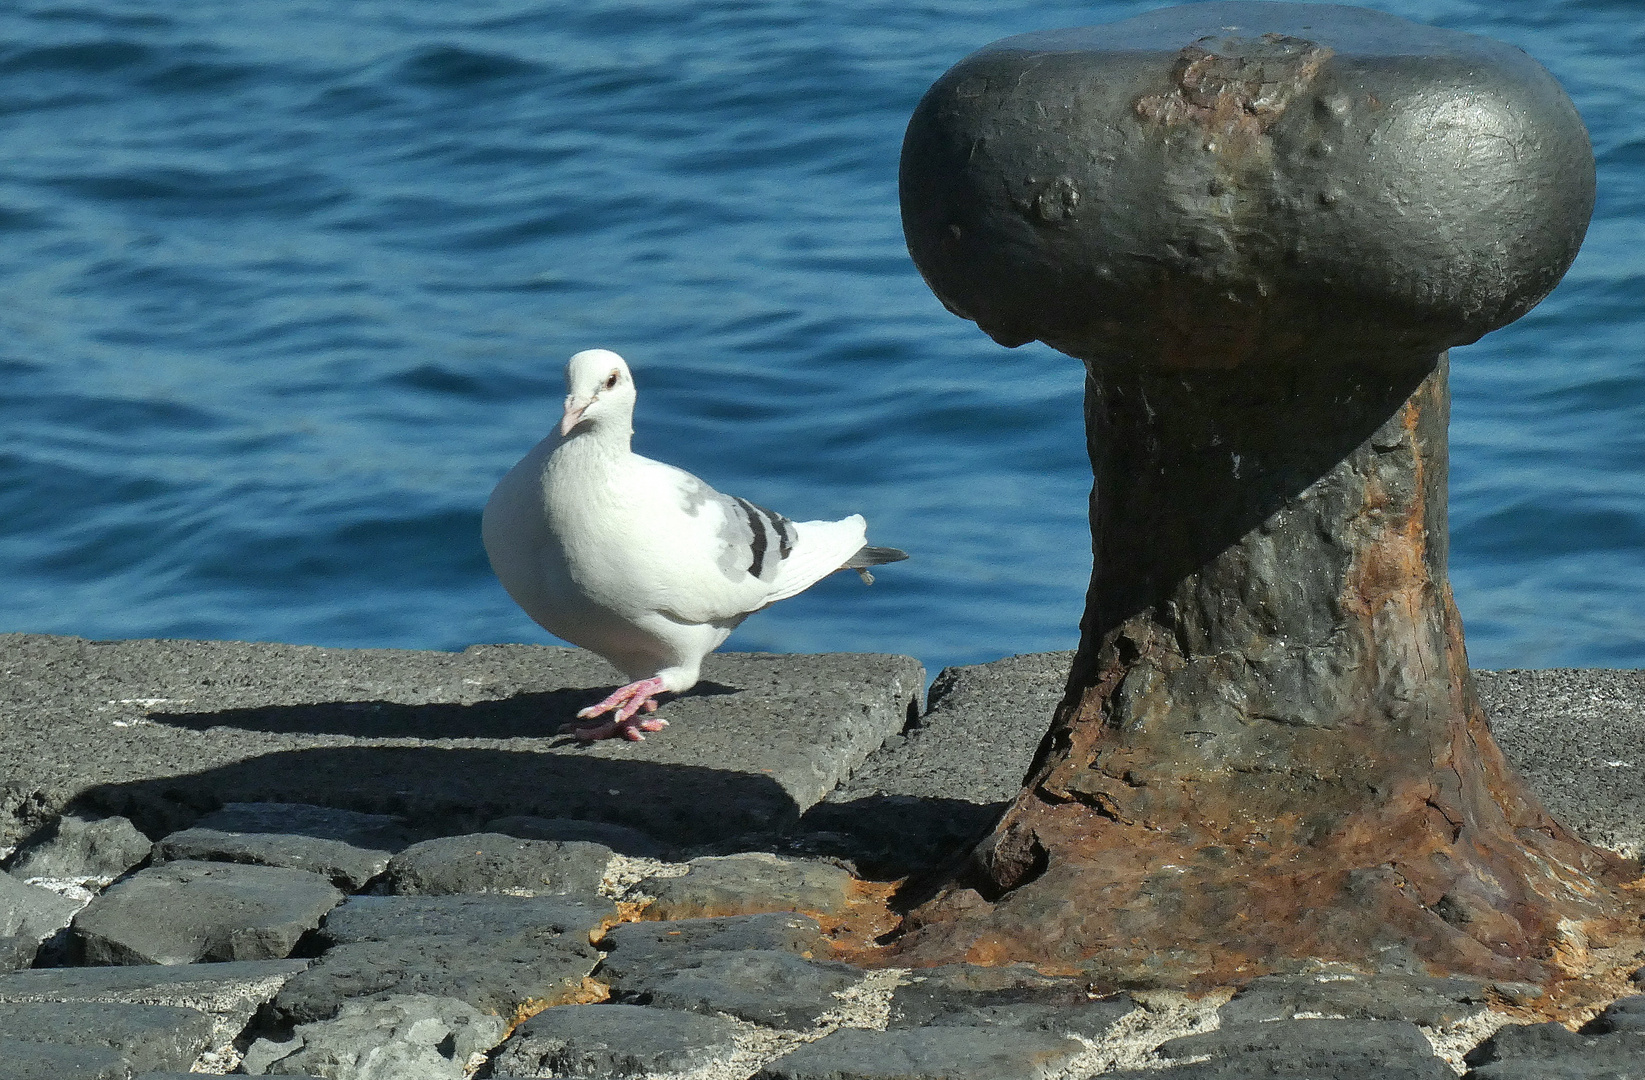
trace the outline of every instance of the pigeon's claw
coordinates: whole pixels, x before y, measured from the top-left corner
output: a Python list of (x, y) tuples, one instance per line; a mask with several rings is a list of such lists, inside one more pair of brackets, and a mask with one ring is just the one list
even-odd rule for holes
[(656, 676), (634, 682), (619, 688), (606, 698), (594, 705), (584, 708), (577, 713), (578, 719), (589, 719), (614, 710), (619, 711), (618, 720), (626, 720), (664, 689), (662, 677)]
[(632, 741), (644, 741), (643, 731), (658, 731), (668, 726), (668, 721), (656, 718), (641, 719), (631, 718), (625, 720), (614, 718), (605, 721), (580, 727), (567, 725), (560, 730), (571, 734), (580, 741), (589, 742), (610, 738), (619, 737)]
[(620, 736), (631, 741), (643, 741), (642, 731), (658, 731), (667, 726), (668, 721), (656, 718), (634, 719), (639, 712), (651, 713), (657, 709), (655, 695), (664, 691), (661, 677), (652, 677), (623, 686), (601, 701), (577, 712), (578, 719), (592, 719), (607, 713), (616, 713), (609, 720), (586, 726), (567, 725), (561, 731), (568, 731), (581, 741), (592, 741)]

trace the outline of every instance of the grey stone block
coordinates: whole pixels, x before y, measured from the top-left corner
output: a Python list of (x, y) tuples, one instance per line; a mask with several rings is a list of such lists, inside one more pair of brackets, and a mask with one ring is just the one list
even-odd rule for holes
[(1356, 1055), (1364, 1053), (1429, 1056), (1433, 1053), (1431, 1046), (1416, 1025), (1408, 1022), (1310, 1019), (1292, 1019), (1270, 1023), (1230, 1025), (1211, 1032), (1182, 1037), (1165, 1042), (1157, 1050), (1162, 1057), (1172, 1059), (1205, 1055), (1226, 1056), (1281, 1050), (1303, 1056), (1314, 1054), (1330, 1056), (1345, 1052)]
[(0, 1002), (40, 1002), (58, 1004), (85, 1002), (129, 1003), (178, 1007), (206, 1014), (213, 1020), (212, 1051), (221, 1050), (243, 1031), (255, 1012), (274, 997), (283, 983), (310, 963), (305, 960), (273, 960), (167, 966), (151, 965), (111, 967), (39, 969), (0, 975)]
[(335, 1019), (299, 1025), (287, 1042), (259, 1039), (248, 1048), (241, 1068), (249, 1075), (322, 1075), (335, 1080), (464, 1080), (488, 1050), (502, 1040), (508, 1025), (500, 1017), (483, 1014), (459, 1000), (426, 996), (394, 996), (382, 1000), (345, 1002)]
[(40, 943), (31, 936), (7, 935), (0, 937), (0, 973), (28, 967), (33, 963), (39, 951)]
[(1271, 1022), (1231, 1025), (1215, 1031), (1166, 1041), (1156, 1050), (1167, 1061), (1208, 1056), (1213, 1060), (1201, 1063), (1184, 1063), (1182, 1076), (1229, 1077), (1318, 1075), (1346, 1080), (1350, 1078), (1395, 1075), (1419, 1080), (1450, 1080), (1455, 1074), (1433, 1051), (1432, 1047), (1415, 1024), (1399, 1021), (1294, 1019)]
[[(149, 1072), (135, 1075), (131, 1080), (198, 1080), (202, 1074), (198, 1073), (168, 1072)], [(325, 1080), (325, 1078), (317, 1077), (296, 1077), (288, 1076), (286, 1080)]]
[(791, 913), (772, 913), (755, 915), (696, 919), (665, 922), (624, 923), (611, 927), (599, 944), (609, 951), (601, 971), (665, 969), (692, 952), (709, 951), (780, 950), (805, 958), (827, 957), (833, 953), (816, 920), (808, 916)]
[(1467, 1063), (1475, 1068), (1470, 1075), (1487, 1080), (1506, 1080), (1539, 1075), (1560, 1076), (1593, 1076), (1613, 1069), (1632, 1077), (1645, 1077), (1645, 1033), (1628, 1030), (1602, 1034), (1576, 1034), (1556, 1022), (1531, 1025), (1504, 1027), (1466, 1056)]
[[(618, 681), (606, 663), (581, 650), (533, 646), (475, 646), (461, 653), (332, 649), (257, 643), (161, 641), (91, 642), (63, 636), (0, 635), (0, 653), (12, 675), (0, 689), (0, 777), (28, 777), (1, 794), (0, 844), (53, 811), (125, 815), (154, 836), (177, 831), (226, 801), (306, 803), (404, 815), (420, 829), (465, 830), (499, 816), (524, 814), (617, 822), (675, 844), (696, 844), (790, 825), (904, 724), (923, 696), (924, 670), (912, 658), (859, 654), (784, 656), (726, 653), (709, 656), (700, 686), (663, 707), (672, 728), (639, 744), (581, 746), (556, 730)], [(92, 685), (98, 702), (122, 703), (102, 713), (87, 707)], [(145, 719), (152, 722), (118, 727), (110, 721)]]
[(1340, 1056), (1335, 1058), (1296, 1060), (1279, 1051), (1172, 1066), (1157, 1070), (1102, 1073), (1104, 1080), (1269, 1080), (1446, 1080), (1454, 1080), (1456, 1074), (1439, 1059), (1391, 1055)]
[(1636, 995), (1617, 1000), (1608, 1006), (1582, 1029), (1583, 1035), (1606, 1034), (1617, 1032), (1634, 1032), (1645, 1033), (1645, 996)]
[[(0, 872), (0, 937), (17, 938), (36, 946), (68, 925), (82, 905), (41, 887), (32, 886), (5, 872)], [(16, 947), (19, 954), (27, 945)]]
[(673, 1010), (616, 1004), (562, 1006), (542, 1011), (519, 1027), (494, 1057), (495, 1076), (511, 1077), (595, 1076), (631, 1080), (655, 1074), (681, 1074), (703, 1067), (729, 1053), (733, 1047), (736, 1026), (722, 1019)]
[(407, 848), (391, 859), (383, 885), (385, 891), (410, 895), (443, 895), (473, 893), (507, 893), (513, 895), (597, 894), (600, 881), (614, 852), (601, 844), (522, 839), (498, 833), (477, 833), (429, 840)]
[(106, 1048), (87, 1046), (70, 1046), (14, 1040), (0, 1033), (0, 1080), (128, 1080), (134, 1075), (130, 1064), (117, 1053)]
[(168, 835), (153, 846), (156, 863), (175, 861), (213, 861), (279, 867), (307, 871), (325, 878), (341, 889), (353, 892), (387, 869), (391, 855), (387, 850), (361, 848), (341, 841), (295, 834), (229, 832), (197, 826)]
[(761, 852), (692, 859), (686, 875), (646, 878), (639, 885), (640, 890), (657, 898), (647, 909), (647, 917), (668, 920), (789, 911), (812, 911), (831, 914), (845, 910), (851, 900), (852, 875), (839, 867), (822, 861), (784, 858)]
[(1387, 974), (1370, 976), (1336, 976), (1290, 975), (1262, 977), (1249, 983), (1219, 1011), (1224, 1026), (1291, 1019), (1301, 1012), (1364, 1020), (1403, 1020), (1427, 1026), (1445, 1026), (1484, 1010), (1488, 1005), (1485, 984), (1469, 979)]
[(64, 815), (28, 843), (12, 860), (11, 871), (20, 878), (41, 877), (109, 881), (125, 873), (148, 857), (152, 844), (128, 819), (116, 816), (89, 821), (74, 815)]
[(193, 822), (196, 827), (234, 833), (264, 833), (280, 835), (298, 835), (341, 842), (362, 849), (396, 852), (418, 839), (402, 818), (394, 815), (365, 813), (332, 807), (301, 803), (271, 802), (231, 802)]
[(610, 950), (594, 977), (607, 984), (618, 1001), (705, 1013), (721, 1012), (774, 1027), (804, 1028), (841, 1002), (833, 995), (861, 980), (860, 970), (825, 960), (833, 952), (814, 919), (793, 913), (766, 914), (660, 922), (623, 923), (611, 929), (600, 944)]
[(945, 668), (931, 686), (928, 712), (902, 734), (891, 737), (843, 784), (805, 815), (808, 828), (841, 832), (856, 839), (848, 854), (872, 874), (893, 875), (939, 866), (985, 834), (1018, 791), (1063, 690), (1073, 656), (1072, 652), (1019, 655), (991, 663)]
[(1645, 729), (1645, 670), (1552, 670), (1475, 672), (1476, 685), (1503, 753), (1527, 779), (1557, 819), (1590, 841), (1636, 859), (1645, 856)]
[(284, 1024), (306, 1023), (333, 1017), (348, 1000), (404, 995), (422, 995), (457, 998), (489, 1014), (508, 1015), (527, 1001), (561, 1002), (578, 999), (598, 959), (591, 946), (574, 940), (544, 941), (523, 937), (476, 940), (448, 937), (413, 938), (335, 946), (315, 966), (287, 983), (274, 1001), (275, 1017)]
[(165, 966), (90, 967), (39, 969), (0, 974), (0, 1002), (125, 1002), (180, 1006), (214, 1014), (247, 1016), (260, 1005), (272, 999), (282, 983), (309, 966), (309, 960), (271, 960)]
[(212, 1018), (194, 1009), (170, 1006), (120, 1003), (0, 1003), (0, 1031), (6, 1038), (58, 1045), (107, 1048), (122, 1056), (135, 1070), (188, 1069), (210, 1045), (214, 1026)]
[(901, 795), (940, 799), (958, 799), (977, 804), (1003, 803), (1015, 797), (1064, 690), (1073, 656), (1072, 651), (1013, 656), (986, 664), (949, 667), (940, 672), (930, 688), (928, 711), (899, 738), (891, 739), (829, 797), (829, 802), (844, 802), (875, 795)]
[(627, 856), (663, 859), (672, 854), (672, 849), (655, 838), (636, 829), (607, 822), (581, 820), (569, 818), (547, 818), (528, 815), (514, 815), (494, 819), (485, 824), (484, 831), (500, 833), (526, 839), (562, 841), (578, 841), (602, 844), (616, 852)]
[(326, 947), (356, 942), (383, 941), (426, 936), (457, 937), (475, 940), (545, 933), (565, 936), (587, 942), (618, 919), (616, 904), (600, 897), (524, 897), (489, 894), (437, 896), (352, 896), (328, 914), (317, 936)]
[(615, 905), (600, 899), (481, 895), (473, 896), (353, 897), (329, 916), (318, 938), (332, 945), (313, 968), (287, 983), (275, 1001), (276, 1018), (290, 1025), (332, 1018), (347, 1000), (416, 994), (460, 999), (483, 1012), (507, 1016), (528, 1000), (553, 1004), (586, 999), (586, 979), (600, 959), (589, 939), (616, 916)]
[(955, 965), (912, 971), (907, 982), (893, 990), (888, 1027), (896, 1029), (932, 1026), (1003, 1026), (1096, 1039), (1137, 1006), (1129, 997), (1121, 996), (1105, 1000), (1094, 1000), (1083, 980), (1047, 977), (1026, 966), (992, 967)]
[(1638, 1064), (1600, 1063), (1576, 1059), (1513, 1059), (1485, 1065), (1466, 1074), (1467, 1080), (1642, 1080), (1645, 1076), (1645, 1068)]
[(706, 1013), (722, 1013), (772, 1027), (792, 1029), (810, 1028), (822, 1014), (840, 1006), (836, 994), (862, 981), (863, 971), (841, 963), (808, 961), (786, 951), (748, 950), (735, 952), (693, 951), (654, 966), (636, 963), (603, 966), (599, 977), (609, 985), (616, 1001)]
[(201, 862), (176, 862), (148, 868), (110, 888), (77, 916), (72, 924), (77, 946), (88, 964), (183, 964), (201, 961), (258, 960), (289, 956), (301, 935), (318, 925), (321, 918), (343, 895), (319, 875), (290, 869)]
[(758, 1072), (753, 1080), (1045, 1080), (1085, 1048), (1072, 1039), (1024, 1030), (956, 1026), (876, 1031), (843, 1028), (773, 1061)]

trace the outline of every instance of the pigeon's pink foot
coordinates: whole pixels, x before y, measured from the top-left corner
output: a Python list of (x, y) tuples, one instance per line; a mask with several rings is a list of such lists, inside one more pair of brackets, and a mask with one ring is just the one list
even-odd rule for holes
[(668, 726), (668, 721), (657, 718), (636, 719), (636, 714), (642, 711), (650, 714), (658, 707), (653, 695), (663, 692), (663, 682), (659, 676), (632, 683), (618, 689), (605, 699), (578, 712), (578, 719), (590, 719), (615, 710), (616, 715), (607, 721), (585, 726), (567, 725), (561, 728), (583, 741), (592, 741), (620, 736), (631, 741), (643, 741), (642, 731), (658, 731)]
[(641, 731), (658, 731), (668, 726), (668, 721), (660, 719), (644, 719), (631, 718), (627, 720), (613, 719), (587, 726), (570, 728), (570, 733), (580, 741), (590, 742), (608, 738), (621, 737), (631, 741), (644, 741), (644, 736)]

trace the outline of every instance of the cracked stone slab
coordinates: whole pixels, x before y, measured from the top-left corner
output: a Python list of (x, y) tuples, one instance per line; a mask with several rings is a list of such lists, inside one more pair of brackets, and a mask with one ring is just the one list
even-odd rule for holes
[(1254, 979), (1218, 1011), (1224, 1025), (1290, 1020), (1303, 1013), (1366, 1020), (1402, 1020), (1432, 1027), (1447, 1026), (1488, 1008), (1485, 983), (1463, 978), (1440, 978), (1416, 975), (1279, 975)]
[(252, 1014), (275, 997), (283, 983), (312, 963), (307, 960), (271, 960), (165, 966), (157, 965), (49, 968), (0, 974), (0, 1002), (84, 1003), (88, 1002), (121, 1003), (178, 1007), (205, 1013), (214, 1020), (213, 1050), (224, 1046), (244, 1029)]
[(763, 851), (725, 856), (706, 856), (689, 861), (687, 874), (645, 878), (639, 884), (639, 890), (656, 898), (646, 910), (646, 918), (669, 920), (790, 911), (810, 911), (831, 914), (845, 910), (850, 904), (853, 876), (841, 867), (817, 860), (783, 858)]
[[(202, 1073), (163, 1072), (137, 1073), (131, 1080), (198, 1080)], [(286, 1080), (328, 1080), (330, 1079), (314, 1076), (302, 1076), (288, 1075)]]
[(1645, 996), (1636, 995), (1617, 1000), (1609, 1005), (1583, 1029), (1583, 1034), (1587, 1035), (1620, 1032), (1634, 1032), (1645, 1033)]
[(13, 1039), (0, 1033), (0, 1080), (129, 1080), (134, 1075), (131, 1066), (121, 1055), (105, 1047), (61, 1045)]
[(198, 826), (168, 835), (154, 845), (155, 863), (182, 861), (216, 861), (303, 870), (323, 877), (339, 888), (348, 891), (357, 890), (388, 868), (391, 853), (385, 850), (361, 848), (342, 841), (296, 834), (230, 832)]
[(803, 1029), (812, 1026), (825, 1013), (840, 1007), (840, 999), (834, 995), (861, 982), (865, 974), (858, 968), (835, 962), (806, 960), (784, 950), (747, 950), (732, 952), (692, 950), (672, 958), (665, 964), (606, 964), (598, 977), (610, 986), (613, 997), (620, 1002), (707, 1013), (723, 1013), (766, 1026), (787, 1029)]
[(312, 960), (289, 959), (164, 966), (156, 965), (35, 969), (0, 975), (0, 1002), (121, 1002), (182, 1006), (210, 1013), (248, 1013), (272, 998), (281, 984), (310, 965)]
[(720, 1012), (774, 1028), (805, 1028), (841, 1003), (835, 994), (861, 982), (863, 971), (825, 959), (833, 953), (817, 922), (808, 916), (790, 913), (763, 914), (660, 922), (623, 923), (609, 930), (600, 946), (610, 949), (594, 977), (610, 986), (614, 997), (621, 1002), (703, 1013)]
[(11, 778), (0, 793), (0, 848), (32, 832), (42, 818), (63, 811), (124, 815), (153, 836), (178, 831), (225, 802), (304, 803), (407, 817), (419, 829), (468, 832), (486, 820), (512, 815), (590, 819), (631, 826), (671, 844), (696, 844), (783, 827), (829, 792), (905, 722), (923, 700), (924, 672), (913, 658), (871, 654), (777, 655), (721, 653), (708, 657), (700, 686), (663, 706), (671, 728), (641, 743), (583, 745), (556, 732), (578, 710), (605, 695), (620, 678), (604, 661), (577, 649), (520, 645), (475, 646), (461, 652), (335, 649), (260, 643), (196, 641), (94, 641), (48, 635), (0, 634), (0, 654), (10, 675), (0, 687), (0, 776)]
[(890, 738), (847, 780), (807, 813), (806, 824), (813, 829), (843, 832), (857, 841), (850, 855), (866, 867), (888, 875), (933, 868), (985, 834), (1018, 791), (1066, 683), (1073, 652), (1020, 655), (985, 664), (949, 667), (940, 672), (930, 688), (927, 712), (903, 732)]
[(149, 856), (152, 843), (128, 820), (119, 815), (90, 821), (74, 815), (64, 815), (34, 837), (13, 857), (10, 869), (19, 878), (58, 878), (107, 882), (125, 873)]
[(1019, 1029), (952, 1026), (874, 1031), (843, 1028), (771, 1062), (758, 1072), (753, 1080), (1045, 1080), (1086, 1048), (1073, 1039)]
[(458, 999), (485, 1013), (508, 1016), (525, 1003), (554, 1004), (588, 999), (587, 979), (601, 956), (589, 942), (616, 919), (617, 909), (609, 900), (565, 897), (524, 897), (485, 895), (352, 897), (328, 916), (317, 937), (330, 948), (314, 966), (282, 988), (273, 1009), (283, 1023), (294, 1024), (330, 1019), (351, 999), (417, 995)]
[(71, 924), (77, 947), (88, 964), (186, 964), (202, 961), (260, 960), (288, 957), (301, 936), (318, 925), (323, 915), (344, 898), (342, 894), (320, 875), (284, 868), (201, 862), (176, 862), (148, 868), (112, 886), (77, 915)]
[(504, 893), (523, 896), (579, 894), (597, 895), (601, 880), (614, 852), (602, 844), (577, 841), (553, 841), (524, 839), (499, 833), (476, 833), (428, 840), (406, 848), (390, 861), (383, 886), (386, 891), (407, 895), (443, 895), (473, 893)]
[(134, 1070), (188, 1069), (211, 1044), (214, 1027), (212, 1018), (199, 1010), (174, 1006), (92, 1002), (0, 1002), (0, 1030), (6, 1038), (57, 1045), (106, 1048), (123, 1057)]
[(513, 815), (494, 819), (485, 824), (484, 831), (501, 833), (525, 839), (563, 841), (580, 841), (601, 844), (620, 854), (632, 857), (663, 859), (672, 854), (672, 849), (655, 838), (636, 829), (607, 822), (581, 820), (569, 818), (546, 818), (529, 815)]
[(30, 885), (10, 874), (0, 871), (0, 939), (15, 939), (6, 951), (14, 960), (26, 956), (31, 964), (37, 947), (69, 924), (82, 905), (47, 889)]
[(334, 1019), (298, 1025), (288, 1040), (257, 1039), (248, 1049), (240, 1067), (249, 1075), (321, 1075), (337, 1080), (464, 1080), (505, 1034), (508, 1026), (501, 1017), (484, 1014), (459, 1000), (419, 995), (346, 1002)]
[(893, 1029), (935, 1026), (1003, 1026), (1097, 1039), (1137, 1007), (1127, 995), (1098, 1001), (1089, 993), (1083, 980), (1044, 976), (1028, 966), (986, 967), (971, 965), (953, 965), (913, 971), (892, 993), (888, 1026)]
[[(1295, 1019), (1270, 1022), (1232, 1025), (1214, 1031), (1168, 1040), (1156, 1052), (1167, 1061), (1182, 1062), (1183, 1076), (1315, 1075), (1334, 1077), (1385, 1076), (1393, 1072), (1413, 1080), (1451, 1080), (1455, 1076), (1415, 1024), (1404, 1021)], [(1208, 1062), (1182, 1061), (1209, 1056)], [(1367, 1073), (1366, 1067), (1382, 1071)]]
[(282, 1024), (297, 1024), (331, 1019), (349, 1000), (414, 995), (459, 999), (487, 1014), (510, 1016), (526, 1004), (552, 1005), (589, 999), (585, 980), (598, 962), (597, 952), (583, 940), (523, 935), (503, 938), (423, 937), (349, 943), (332, 948), (311, 968), (287, 982), (274, 1001), (274, 1014)]
[(305, 836), (342, 842), (363, 849), (396, 852), (421, 838), (412, 831), (402, 817), (389, 814), (374, 814), (303, 803), (263, 802), (230, 802), (193, 822), (197, 827), (235, 833), (264, 833)]
[(1064, 690), (1074, 654), (1070, 651), (1015, 656), (983, 664), (943, 668), (932, 684), (926, 713), (898, 737), (889, 740), (828, 798), (831, 803), (877, 795), (903, 795), (930, 798), (956, 798), (978, 804), (1003, 803), (1015, 798)]
[(612, 927), (599, 942), (601, 947), (609, 950), (602, 970), (665, 969), (689, 953), (703, 951), (782, 950), (807, 959), (830, 956), (832, 951), (815, 918), (795, 913), (767, 913), (758, 915), (705, 918), (663, 922), (623, 923)]
[[(1151, 1070), (1132, 1070), (1103, 1073), (1104, 1080), (1269, 1080), (1425, 1080), (1454, 1080), (1457, 1074), (1436, 1057), (1432, 1060), (1406, 1057), (1346, 1056), (1324, 1060), (1294, 1061), (1279, 1052), (1203, 1061)], [(1542, 1080), (1527, 1075), (1523, 1080)], [(1584, 1080), (1599, 1080), (1595, 1076)]]
[(41, 943), (31, 936), (13, 935), (0, 936), (0, 973), (29, 967), (35, 960), (40, 948)]
[(1554, 1080), (1645, 1075), (1645, 1033), (1625, 1030), (1602, 1034), (1577, 1034), (1556, 1023), (1504, 1027), (1464, 1057), (1473, 1070), (1468, 1076), (1482, 1080)]
[(466, 937), (476, 940), (548, 933), (588, 942), (617, 921), (618, 909), (612, 901), (603, 898), (562, 896), (524, 897), (490, 894), (461, 894), (441, 896), (357, 896), (349, 898), (327, 915), (317, 936), (326, 947), (351, 943), (427, 936)]
[(495, 1076), (506, 1077), (582, 1076), (635, 1080), (657, 1074), (682, 1074), (701, 1068), (728, 1055), (734, 1049), (737, 1026), (724, 1019), (668, 1009), (618, 1004), (560, 1006), (543, 1011), (516, 1029), (494, 1057)]

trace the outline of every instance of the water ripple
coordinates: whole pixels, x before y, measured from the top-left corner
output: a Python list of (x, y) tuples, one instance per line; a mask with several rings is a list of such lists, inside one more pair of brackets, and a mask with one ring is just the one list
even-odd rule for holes
[[(130, 0), (23, 0), (0, 11), (0, 266), (9, 286), (0, 326), (0, 585), (7, 629), (451, 648), (482, 640), (545, 640), (490, 579), (476, 536), (489, 485), (557, 420), (565, 356), (596, 344), (627, 354), (641, 386), (636, 445), (729, 490), (802, 517), (865, 512), (877, 540), (915, 553), (868, 590), (844, 576), (748, 621), (733, 647), (908, 651), (934, 666), (1072, 645), (1089, 567), (1080, 365), (1038, 345), (1007, 352), (941, 309), (907, 259), (896, 206), (896, 160), (907, 115), (933, 78), (965, 53), (1003, 35), (1144, 11), (1152, 0), (1003, 6), (983, 0), (821, 6), (778, 0), (653, 4), (477, 0), (463, 5), (176, 0), (160, 9)], [(1645, 80), (1636, 0), (1385, 0), (1384, 9), (1525, 46), (1571, 89), (1596, 146), (1601, 195), (1587, 243), (1565, 283), (1539, 310), (1454, 355), (1452, 569), (1476, 664), (1645, 664), (1645, 312)]]

